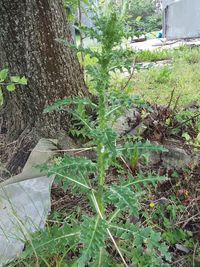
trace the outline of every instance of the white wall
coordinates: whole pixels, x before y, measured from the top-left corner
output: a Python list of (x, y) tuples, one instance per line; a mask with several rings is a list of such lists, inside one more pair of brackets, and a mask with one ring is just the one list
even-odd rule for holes
[(165, 7), (170, 5), (176, 2), (183, 1), (181, 0), (162, 0), (162, 5), (164, 9)]
[[(180, 0), (177, 2), (175, 2), (167, 6), (166, 7), (164, 13), (164, 32), (166, 39), (170, 39), (189, 38), (200, 37), (200, 0)], [(166, 1), (164, 2), (169, 2), (170, 0)]]

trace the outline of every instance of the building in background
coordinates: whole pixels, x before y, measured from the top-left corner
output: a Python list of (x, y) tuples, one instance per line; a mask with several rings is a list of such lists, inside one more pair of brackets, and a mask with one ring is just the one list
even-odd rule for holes
[(168, 39), (196, 38), (200, 36), (200, 0), (163, 0), (163, 30), (164, 36)]

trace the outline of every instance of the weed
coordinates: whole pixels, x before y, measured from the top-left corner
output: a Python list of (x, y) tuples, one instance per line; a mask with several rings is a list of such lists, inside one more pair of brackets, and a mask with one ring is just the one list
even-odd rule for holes
[[(88, 208), (84, 210), (75, 222), (67, 218), (62, 225), (56, 225), (34, 235), (31, 245), (27, 245), (23, 255), (24, 259), (34, 257), (33, 248), (39, 259), (50, 267), (49, 261), (55, 255), (60, 255), (54, 261), (54, 266), (94, 266), (127, 266), (131, 264), (139, 266), (167, 266), (171, 259), (167, 246), (162, 240), (161, 234), (149, 226), (144, 226), (140, 223), (134, 224), (130, 221), (130, 216), (138, 217), (141, 209), (139, 200), (144, 194), (142, 187), (166, 178), (141, 175), (133, 177), (131, 172), (124, 176), (116, 174), (116, 181), (111, 184), (106, 180), (109, 167), (113, 165), (117, 166), (119, 159), (132, 153), (131, 163), (134, 167), (138, 159), (138, 154), (142, 151), (164, 151), (163, 148), (150, 143), (132, 142), (121, 143), (118, 135), (109, 125), (109, 121), (115, 121), (123, 112), (126, 108), (137, 104), (142, 105), (138, 99), (129, 95), (126, 91), (122, 92), (110, 90), (111, 72), (126, 69), (130, 71), (132, 63), (130, 59), (131, 51), (123, 50), (120, 46), (122, 39), (128, 35), (123, 27), (123, 10), (119, 14), (110, 0), (106, 8), (95, 13), (93, 28), (85, 28), (85, 32), (92, 38), (96, 39), (101, 45), (101, 50), (95, 52), (87, 48), (83, 51), (87, 54), (97, 59), (95, 63), (86, 67), (93, 83), (98, 102), (94, 103), (89, 99), (77, 98), (68, 98), (61, 100), (46, 108), (45, 113), (58, 109), (68, 112), (74, 116), (79, 127), (76, 132), (88, 138), (95, 148), (98, 160), (92, 161), (87, 158), (70, 156), (66, 154), (52, 165), (46, 164), (40, 167), (45, 169), (49, 175), (56, 175), (57, 181), (64, 185), (65, 189), (71, 190), (75, 194), (82, 194), (88, 204)], [(87, 112), (88, 106), (97, 113), (97, 119), (93, 122)], [(72, 46), (61, 39), (62, 44)]]

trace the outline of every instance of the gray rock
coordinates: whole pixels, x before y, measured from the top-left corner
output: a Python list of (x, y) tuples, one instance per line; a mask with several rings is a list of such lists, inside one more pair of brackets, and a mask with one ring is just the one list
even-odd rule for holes
[(186, 247), (180, 244), (176, 244), (175, 246), (177, 250), (178, 250), (187, 254), (191, 251)]
[(160, 153), (151, 153), (150, 160), (150, 164), (152, 165), (161, 163), (163, 167), (170, 168), (178, 170), (186, 168), (194, 169), (196, 167), (200, 166), (200, 153), (198, 152), (194, 152), (188, 148), (184, 148), (181, 142), (173, 139), (167, 139), (169, 140), (165, 140), (165, 142), (163, 145), (167, 150), (168, 148), (168, 152)]
[(168, 150), (168, 152), (163, 153), (161, 156), (162, 161), (164, 166), (169, 167), (171, 167), (177, 169), (181, 169), (188, 168), (188, 167), (192, 169), (200, 165), (200, 153), (197, 153), (183, 147), (181, 143), (175, 140), (171, 139), (167, 140), (165, 145), (164, 145)]
[(141, 118), (141, 114), (139, 112), (137, 108), (131, 108), (133, 109), (126, 110), (125, 114), (117, 119), (115, 123), (112, 126), (113, 130), (114, 130), (120, 135), (122, 135), (129, 132), (137, 126), (138, 126), (139, 123)]

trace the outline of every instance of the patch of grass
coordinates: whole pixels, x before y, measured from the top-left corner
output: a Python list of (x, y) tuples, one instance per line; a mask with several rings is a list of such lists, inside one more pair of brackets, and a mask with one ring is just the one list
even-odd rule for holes
[(170, 97), (172, 91), (174, 88), (174, 102), (180, 94), (179, 105), (185, 105), (190, 102), (196, 101), (200, 104), (200, 92), (199, 88), (200, 80), (200, 63), (191, 64), (187, 61), (192, 58), (192, 57), (176, 59), (173, 65), (168, 65), (160, 67), (156, 67), (146, 70), (142, 70), (136, 74), (132, 81), (133, 91), (143, 96), (145, 100), (152, 102), (156, 102), (162, 104), (166, 104)]
[(170, 59), (172, 59), (173, 54), (172, 50), (162, 49), (157, 49), (153, 51), (147, 50), (141, 50), (136, 53), (136, 62), (144, 62), (148, 61), (153, 62), (161, 60)]
[(191, 47), (184, 45), (174, 49), (165, 49), (159, 48), (155, 50), (152, 51), (148, 50), (143, 50), (137, 51), (136, 56), (136, 62), (147, 62), (145, 61), (153, 62), (161, 60), (172, 59), (170, 60), (184, 59), (186, 62), (191, 64), (198, 63), (200, 62), (200, 48), (198, 47)]

